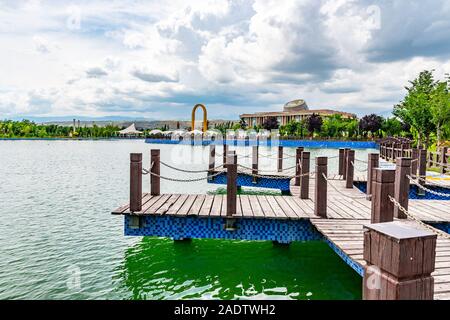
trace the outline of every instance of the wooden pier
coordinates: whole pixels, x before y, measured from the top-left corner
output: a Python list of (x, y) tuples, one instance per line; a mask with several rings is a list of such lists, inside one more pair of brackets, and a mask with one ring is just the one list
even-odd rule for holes
[[(144, 173), (152, 173), (152, 192), (143, 194), (138, 185), (143, 183), (135, 176), (142, 168), (136, 155), (131, 156), (131, 181), (130, 198), (132, 202), (116, 209), (111, 213), (125, 216), (136, 231), (147, 223), (158, 223), (157, 220), (147, 220), (144, 224), (142, 218), (172, 217), (190, 219), (189, 221), (209, 221), (200, 228), (223, 229), (218, 237), (233, 238), (233, 233), (240, 228), (248, 233), (255, 232), (245, 226), (245, 221), (251, 221), (283, 224), (282, 227), (274, 227), (275, 233), (279, 229), (289, 233), (290, 228), (298, 228), (299, 232), (318, 232), (338, 255), (360, 275), (364, 275), (370, 261), (372, 266), (375, 262), (365, 253), (368, 230), (364, 226), (390, 225), (386, 227), (389, 239), (394, 239), (400, 232), (396, 229), (409, 228), (407, 234), (414, 234), (419, 239), (431, 239), (436, 244), (427, 251), (434, 260), (431, 270), (431, 276), (424, 268), (414, 267), (423, 271), (423, 275), (418, 271), (409, 278), (421, 284), (425, 283), (432, 284), (431, 288), (420, 289), (420, 294), (412, 290), (397, 296), (382, 296), (394, 299), (420, 298), (450, 299), (450, 238), (448, 234), (432, 226), (442, 225), (450, 226), (450, 202), (446, 200), (416, 200), (408, 199), (408, 195), (411, 171), (411, 161), (405, 162), (409, 167), (403, 168), (398, 160), (396, 170), (391, 170), (378, 168), (378, 158), (370, 153), (366, 165), (374, 171), (368, 175), (368, 194), (363, 193), (353, 185), (355, 177), (355, 154), (350, 149), (340, 152), (339, 170), (343, 175), (333, 179), (327, 172), (327, 157), (316, 158), (314, 164), (309, 165), (309, 153), (301, 150), (299, 162), (300, 166), (290, 184), (291, 196), (236, 195), (237, 159), (236, 154), (230, 153), (226, 159), (227, 183), (227, 195), (175, 194), (159, 194), (159, 160), (155, 153), (149, 170), (144, 170)], [(382, 266), (382, 273), (390, 276), (383, 276), (395, 289), (382, 289), (391, 293), (404, 285), (411, 285), (411, 280), (406, 280), (400, 276), (392, 276), (390, 267)], [(365, 288), (364, 298), (374, 298), (373, 292)], [(299, 239), (317, 239), (316, 235), (310, 234)], [(271, 233), (267, 239), (278, 241), (276, 234)], [(411, 260), (424, 260), (414, 256), (418, 251), (411, 253)], [(304, 226), (306, 222), (315, 227), (313, 231)], [(188, 224), (177, 226), (178, 230), (188, 228)], [(400, 237), (397, 243), (404, 244), (406, 240)], [(400, 222), (399, 226), (391, 225), (391, 221)], [(374, 233), (381, 232), (375, 228), (369, 229)], [(291, 239), (289, 235), (282, 238), (287, 241)], [(394, 230), (391, 237), (388, 230)], [(379, 249), (379, 254), (383, 254), (384, 250)], [(303, 225), (294, 226), (296, 222)], [(135, 197), (139, 192), (139, 200)], [(154, 234), (161, 235), (160, 231)]]

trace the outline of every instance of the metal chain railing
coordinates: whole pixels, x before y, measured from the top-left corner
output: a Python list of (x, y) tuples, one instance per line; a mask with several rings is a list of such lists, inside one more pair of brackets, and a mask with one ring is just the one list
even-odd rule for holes
[[(253, 168), (240, 164), (238, 164), (238, 166), (244, 168), (244, 169), (253, 170)], [(295, 168), (296, 167), (295, 165), (290, 167), (284, 168), (283, 167), (282, 171), (287, 171)], [(263, 172), (270, 173), (274, 171), (262, 170), (258, 169), (258, 172)]]
[(150, 173), (151, 169), (153, 168), (154, 162), (152, 162), (149, 169), (147, 169), (143, 168), (142, 171), (142, 175), (146, 175)]
[[(437, 183), (434, 182), (429, 179), (428, 180), (422, 177), (417, 177), (418, 180), (421, 180), (425, 182), (430, 185), (437, 186), (435, 187), (440, 187), (448, 189), (450, 189), (450, 185), (445, 185)], [(413, 178), (416, 176), (412, 176)]]
[(145, 174), (149, 174), (151, 175), (159, 178), (165, 180), (177, 182), (195, 182), (203, 180), (206, 180), (219, 175), (227, 171), (223, 170), (225, 171), (220, 171), (216, 173), (202, 177), (198, 178), (184, 179), (182, 179), (167, 177), (160, 175), (154, 173), (149, 170), (145, 169), (142, 170), (146, 172)]
[(413, 215), (407, 210), (398, 202), (390, 195), (388, 195), (390, 201), (402, 212), (408, 217), (434, 233), (438, 235), (447, 239), (450, 239), (450, 234), (447, 233), (433, 227), (421, 221), (421, 220), (417, 218)]
[(414, 179), (409, 175), (407, 175), (408, 179), (415, 185), (425, 191), (438, 196), (445, 197), (450, 197), (450, 194), (438, 192), (430, 189), (422, 185)]
[(371, 198), (371, 195), (369, 195), (369, 196), (365, 194), (360, 196), (351, 196), (347, 194), (346, 194), (341, 191), (329, 181), (332, 179), (328, 179), (328, 178), (323, 172), (322, 175), (329, 185), (336, 191), (340, 194), (348, 198), (356, 200), (359, 199), (367, 199), (367, 197)]
[(258, 178), (262, 178), (277, 179), (281, 180), (282, 179), (290, 179), (298, 177), (308, 176), (313, 177), (315, 173), (316, 172), (310, 172), (302, 174), (296, 175), (285, 176), (279, 175), (269, 175), (259, 174), (255, 174), (248, 172), (240, 170), (238, 170), (238, 173)]
[(361, 169), (357, 169), (353, 161), (350, 161), (355, 170), (359, 172), (363, 172), (367, 171), (367, 168)]
[(218, 169), (223, 167), (223, 164), (220, 165), (210, 169), (196, 170), (191, 170), (178, 168), (168, 164), (162, 161), (160, 161), (161, 164), (165, 166), (174, 170), (183, 172), (192, 173), (201, 173), (210, 172), (210, 171)]

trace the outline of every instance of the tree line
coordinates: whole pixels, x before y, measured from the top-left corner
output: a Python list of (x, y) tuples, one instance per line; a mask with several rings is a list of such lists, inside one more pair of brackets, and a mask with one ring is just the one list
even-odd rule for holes
[(27, 120), (17, 121), (9, 120), (0, 121), (0, 138), (66, 138), (70, 137), (79, 138), (108, 138), (116, 136), (117, 132), (122, 129), (117, 126), (113, 125), (99, 126), (95, 125), (88, 127), (76, 127), (74, 131), (73, 126), (65, 126), (53, 124), (36, 124), (35, 122)]
[[(284, 125), (279, 125), (276, 117), (268, 117), (261, 126), (255, 126), (254, 130), (264, 129), (269, 130), (278, 129), (281, 137), (300, 138), (353, 139), (372, 139), (393, 136), (412, 137), (409, 125), (394, 117), (388, 118), (384, 118), (375, 114), (364, 115), (361, 119), (351, 118), (345, 118), (338, 114), (323, 117), (317, 114), (313, 114), (299, 121), (291, 121)], [(241, 123), (241, 127), (246, 128), (246, 124)]]

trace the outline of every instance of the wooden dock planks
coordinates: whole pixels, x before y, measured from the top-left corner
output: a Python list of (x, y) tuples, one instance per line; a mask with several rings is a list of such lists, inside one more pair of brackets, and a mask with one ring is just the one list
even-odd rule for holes
[[(371, 222), (368, 220), (356, 219), (352, 220), (324, 219), (311, 219), (312, 224), (330, 241), (350, 257), (350, 258), (361, 266), (365, 265), (363, 258), (363, 246), (364, 242), (363, 235), (363, 225)], [(435, 270), (432, 274), (435, 280), (434, 295), (434, 299), (449, 299), (450, 295), (450, 241), (442, 237), (438, 236), (436, 248), (436, 257)], [(409, 224), (413, 225), (416, 223), (409, 220)], [(417, 228), (424, 228), (417, 224), (416, 225)]]
[[(342, 180), (331, 181), (341, 192), (329, 188), (329, 195), (327, 203), (327, 210), (328, 220), (314, 216), (314, 203), (312, 199), (302, 199), (298, 197), (299, 188), (292, 185), (293, 196), (251, 195), (237, 195), (236, 215), (232, 217), (243, 218), (276, 219), (309, 219), (321, 234), (361, 267), (365, 265), (363, 257), (363, 224), (370, 224), (371, 202), (362, 197), (362, 193), (355, 188), (351, 189), (346, 189)], [(205, 195), (165, 194), (153, 196), (145, 192), (142, 196), (142, 211), (130, 213), (128, 204), (123, 205), (112, 212), (114, 214), (153, 215), (195, 216), (206, 217), (226, 217), (226, 195)], [(436, 247), (436, 259), (435, 270), (432, 274), (435, 280), (434, 291), (434, 299), (450, 299), (450, 240), (439, 237)], [(421, 220), (429, 222), (450, 222), (450, 203), (440, 200), (409, 200), (409, 211)], [(314, 179), (310, 180), (310, 196), (314, 198)], [(409, 223), (418, 224), (414, 221), (405, 220)]]

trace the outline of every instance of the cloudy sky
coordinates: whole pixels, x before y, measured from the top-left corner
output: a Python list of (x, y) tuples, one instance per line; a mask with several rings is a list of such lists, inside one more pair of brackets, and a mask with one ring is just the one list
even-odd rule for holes
[(157, 119), (188, 119), (194, 103), (206, 103), (211, 118), (235, 119), (242, 112), (280, 110), (286, 101), (303, 97), (311, 108), (325, 108), (355, 112), (360, 115), (372, 112), (387, 114), (404, 94), (404, 86), (423, 69), (435, 69), (438, 79), (450, 71), (450, 0), (415, 1), (411, 0), (320, 0), (264, 1), (254, 0), (178, 1), (0, 1), (0, 118), (67, 116), (103, 117), (108, 116), (142, 117)]

